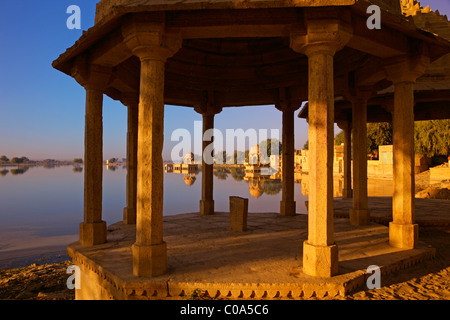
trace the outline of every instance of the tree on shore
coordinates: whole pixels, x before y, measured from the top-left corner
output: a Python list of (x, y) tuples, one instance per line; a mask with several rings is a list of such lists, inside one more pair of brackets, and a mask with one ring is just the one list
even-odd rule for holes
[[(445, 120), (415, 121), (414, 140), (415, 154), (425, 155), (429, 157), (440, 155), (450, 156), (450, 120)], [(372, 154), (377, 150), (380, 145), (393, 145), (393, 126), (389, 123), (369, 123), (367, 126), (367, 150), (368, 154)], [(341, 131), (335, 138), (335, 144), (338, 145), (343, 141), (343, 132)]]
[(75, 158), (71, 161), (75, 164), (82, 164), (83, 163), (83, 159), (81, 158)]
[(4, 155), (3, 154), (0, 158), (0, 162), (8, 162), (11, 160), (9, 158)]
[(23, 163), (23, 159), (22, 158), (14, 157), (9, 161), (14, 164), (19, 164)]
[(382, 122), (380, 123), (367, 123), (367, 154), (374, 154), (376, 150), (377, 152), (380, 145), (393, 145), (393, 129), (391, 123)]
[(450, 120), (432, 120), (428, 121), (415, 121), (415, 152), (418, 154), (425, 155), (430, 157), (438, 155), (450, 155)]

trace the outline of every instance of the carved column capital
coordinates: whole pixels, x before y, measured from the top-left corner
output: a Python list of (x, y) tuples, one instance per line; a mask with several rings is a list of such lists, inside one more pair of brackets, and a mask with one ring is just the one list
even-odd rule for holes
[(120, 99), (121, 103), (127, 107), (130, 108), (137, 108), (139, 103), (139, 93), (134, 93), (131, 92), (127, 93), (122, 93)]
[(112, 68), (103, 66), (89, 63), (89, 62), (85, 56), (79, 56), (75, 61), (72, 67), (71, 74), (74, 79), (81, 85), (87, 89), (94, 89), (104, 91), (112, 80), (113, 77)]
[(341, 130), (345, 131), (353, 129), (352, 128), (352, 122), (350, 121), (339, 121), (338, 123), (337, 121), (337, 125)]
[(302, 103), (302, 101), (296, 100), (291, 98), (291, 96), (289, 88), (280, 88), (279, 91), (279, 97), (278, 101), (275, 105), (276, 109), (282, 112), (287, 111), (294, 112), (300, 108)]
[(127, 20), (122, 26), (122, 32), (126, 46), (131, 50), (134, 55), (138, 56), (142, 60), (152, 60), (165, 61), (176, 53), (182, 47), (182, 39), (180, 34), (176, 33), (166, 33), (164, 21), (143, 21)]
[(351, 38), (353, 33), (352, 28), (341, 21), (332, 19), (326, 20), (319, 19), (317, 20), (307, 20), (307, 30), (306, 34), (300, 30), (291, 32), (290, 39), (290, 47), (295, 51), (310, 56), (320, 53), (324, 54), (333, 55), (344, 47)]
[(222, 111), (222, 107), (216, 105), (214, 96), (214, 92), (210, 91), (206, 92), (205, 91), (204, 99), (198, 104), (194, 106), (194, 110), (198, 113), (203, 115), (204, 116), (214, 116), (214, 115), (219, 113)]
[(415, 82), (419, 77), (423, 75), (426, 69), (430, 63), (430, 58), (424, 55), (419, 55), (411, 57), (404, 55), (405, 56), (400, 56), (384, 61), (384, 68), (387, 74), (387, 78), (395, 84), (403, 82)]

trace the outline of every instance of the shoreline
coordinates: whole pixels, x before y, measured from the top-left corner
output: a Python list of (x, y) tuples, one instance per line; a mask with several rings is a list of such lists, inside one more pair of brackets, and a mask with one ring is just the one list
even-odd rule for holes
[(59, 245), (57, 246), (51, 246), (38, 248), (29, 249), (14, 250), (8, 251), (0, 252), (0, 271), (5, 270), (27, 267), (33, 264), (52, 263), (59, 263), (72, 259), (67, 254), (66, 249), (67, 245)]

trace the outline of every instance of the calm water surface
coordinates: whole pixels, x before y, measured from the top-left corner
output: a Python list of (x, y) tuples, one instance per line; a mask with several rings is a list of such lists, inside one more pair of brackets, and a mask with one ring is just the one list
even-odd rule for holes
[[(82, 167), (64, 166), (49, 168), (40, 166), (22, 169), (13, 167), (0, 167), (0, 268), (9, 259), (31, 254), (49, 248), (62, 248), (78, 238), (78, 225), (83, 219), (83, 188), (84, 175)], [(253, 180), (244, 178), (243, 172), (221, 169), (215, 171), (214, 184), (215, 211), (229, 211), (229, 196), (241, 196), (249, 199), (249, 212), (278, 212), (281, 199), (281, 183), (280, 179)], [(198, 212), (201, 195), (201, 171), (194, 175), (188, 175), (177, 173), (164, 173), (164, 216), (190, 212)], [(126, 168), (121, 166), (105, 168), (103, 174), (103, 219), (109, 225), (123, 219), (123, 209), (126, 205)], [(297, 203), (297, 213), (306, 214), (305, 201), (308, 197), (302, 193), (302, 185), (298, 177), (295, 186), (295, 199)], [(388, 184), (384, 193), (392, 192)]]

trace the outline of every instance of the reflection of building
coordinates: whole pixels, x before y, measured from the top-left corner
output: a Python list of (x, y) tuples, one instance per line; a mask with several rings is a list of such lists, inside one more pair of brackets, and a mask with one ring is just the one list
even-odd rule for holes
[[(169, 163), (164, 165), (164, 169), (166, 173), (175, 173), (184, 174), (184, 181), (188, 186), (192, 186), (196, 180), (196, 174), (198, 171), (198, 167), (196, 164), (190, 163), (188, 164), (184, 163), (180, 164), (175, 164)], [(192, 157), (188, 154), (184, 157), (185, 161), (191, 161), (189, 160), (194, 158), (192, 153)]]
[(195, 174), (186, 174), (184, 177), (184, 181), (188, 186), (192, 186), (196, 180)]
[(280, 179), (274, 179), (269, 176), (262, 176), (258, 177), (254, 177), (248, 178), (249, 177), (243, 178), (248, 181), (249, 185), (249, 191), (252, 196), (256, 199), (260, 197), (265, 193), (269, 195), (273, 195), (277, 194), (281, 191), (282, 187), (282, 183)]
[(183, 163), (177, 164), (165, 164), (164, 168), (167, 173), (171, 172), (176, 173), (190, 174), (194, 174), (198, 172), (198, 166), (194, 161), (194, 154), (192, 153), (187, 153), (183, 159)]
[(256, 199), (258, 199), (264, 192), (264, 179), (253, 178), (248, 180), (249, 182), (249, 190), (251, 195)]
[(187, 164), (181, 163), (183, 164), (173, 164), (173, 172), (176, 173), (194, 173), (198, 172), (198, 165), (196, 164)]

